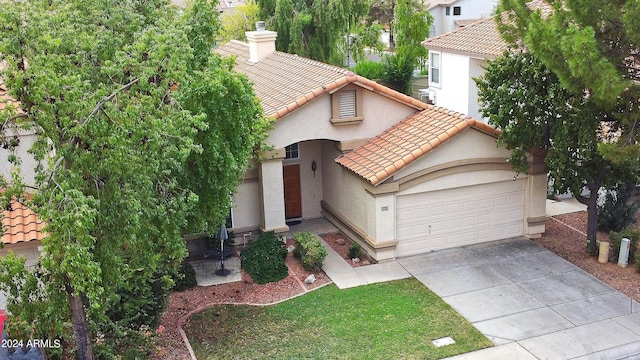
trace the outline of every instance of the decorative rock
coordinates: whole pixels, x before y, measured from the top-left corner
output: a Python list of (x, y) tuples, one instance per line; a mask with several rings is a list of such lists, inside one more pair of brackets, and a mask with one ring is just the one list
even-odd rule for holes
[(295, 246), (293, 245), (291, 245), (287, 247), (287, 251), (290, 253), (294, 251), (295, 250)]
[(305, 284), (313, 284), (316, 280), (316, 279), (314, 274), (310, 274), (304, 281)]
[(364, 260), (363, 263), (363, 265), (370, 265), (371, 263), (370, 264), (369, 260)]
[(350, 260), (354, 263), (359, 263), (360, 261), (360, 259), (358, 258), (354, 258)]
[(346, 242), (345, 239), (339, 238), (335, 240), (335, 243), (338, 245), (345, 245)]

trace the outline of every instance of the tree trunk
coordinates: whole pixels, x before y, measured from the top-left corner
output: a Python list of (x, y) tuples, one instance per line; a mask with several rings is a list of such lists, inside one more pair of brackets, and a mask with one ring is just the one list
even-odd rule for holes
[(74, 295), (72, 287), (67, 284), (66, 289), (69, 304), (72, 316), (73, 327), (77, 350), (78, 360), (94, 360), (89, 333), (88, 325), (84, 308), (84, 303), (80, 294)]
[(588, 250), (591, 255), (597, 255), (597, 242), (596, 244), (597, 237), (597, 202), (598, 188), (594, 189), (590, 189), (591, 194), (587, 201), (586, 200), (588, 219), (587, 226), (587, 230)]

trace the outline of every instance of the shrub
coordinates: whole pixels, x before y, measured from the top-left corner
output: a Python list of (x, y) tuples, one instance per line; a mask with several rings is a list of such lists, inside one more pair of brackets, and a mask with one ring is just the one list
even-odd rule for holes
[(638, 202), (631, 201), (632, 193), (634, 186), (628, 186), (620, 185), (606, 192), (605, 198), (602, 204), (598, 204), (597, 214), (598, 228), (604, 231), (621, 231), (636, 221), (636, 213), (640, 207)]
[(636, 251), (640, 238), (640, 230), (636, 229), (627, 228), (620, 232), (613, 232), (609, 233), (612, 254), (614, 258), (617, 258), (619, 254), (621, 243), (622, 238), (626, 238), (630, 239), (630, 246), (629, 259), (635, 259), (637, 260)]
[(389, 55), (384, 58), (384, 65), (385, 71), (381, 81), (386, 84), (386, 85), (397, 91), (407, 94), (409, 89), (410, 81), (413, 73), (414, 61), (407, 56), (402, 54), (398, 54), (396, 55)]
[(282, 243), (273, 232), (265, 232), (254, 242), (249, 244), (242, 254), (243, 261), (242, 268), (249, 273), (254, 281), (259, 284), (279, 281), (288, 276), (288, 268), (285, 261), (287, 256), (287, 252)]
[(635, 258), (635, 264), (636, 272), (640, 273), (640, 253), (636, 253)]
[(349, 247), (348, 252), (348, 257), (349, 259), (360, 258), (361, 254), (361, 246), (357, 243), (353, 242)]
[(310, 232), (297, 232), (293, 236), (297, 243), (296, 249), (294, 251), (294, 256), (300, 258), (303, 266), (308, 271), (319, 270), (321, 267), (324, 260), (327, 255), (327, 251), (317, 236)]
[(385, 70), (384, 65), (381, 63), (368, 60), (358, 62), (353, 70), (356, 74), (360, 75), (369, 79), (380, 79), (383, 77)]
[(196, 275), (195, 271), (190, 263), (183, 261), (177, 273), (173, 276), (174, 286), (173, 290), (178, 292), (186, 290), (195, 287), (197, 284)]

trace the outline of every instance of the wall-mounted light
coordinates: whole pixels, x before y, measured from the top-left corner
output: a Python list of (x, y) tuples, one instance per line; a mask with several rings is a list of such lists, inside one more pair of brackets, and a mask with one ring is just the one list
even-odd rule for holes
[(315, 160), (313, 160), (311, 164), (311, 169), (313, 172), (314, 177), (315, 177), (315, 173), (317, 168), (317, 164)]

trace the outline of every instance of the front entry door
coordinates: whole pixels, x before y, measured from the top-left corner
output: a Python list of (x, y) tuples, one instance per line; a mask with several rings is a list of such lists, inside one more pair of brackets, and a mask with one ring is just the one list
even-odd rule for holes
[(289, 165), (283, 166), (284, 193), (285, 207), (285, 219), (301, 218), (302, 216), (301, 196), (300, 175), (300, 167), (299, 163), (294, 165)]

